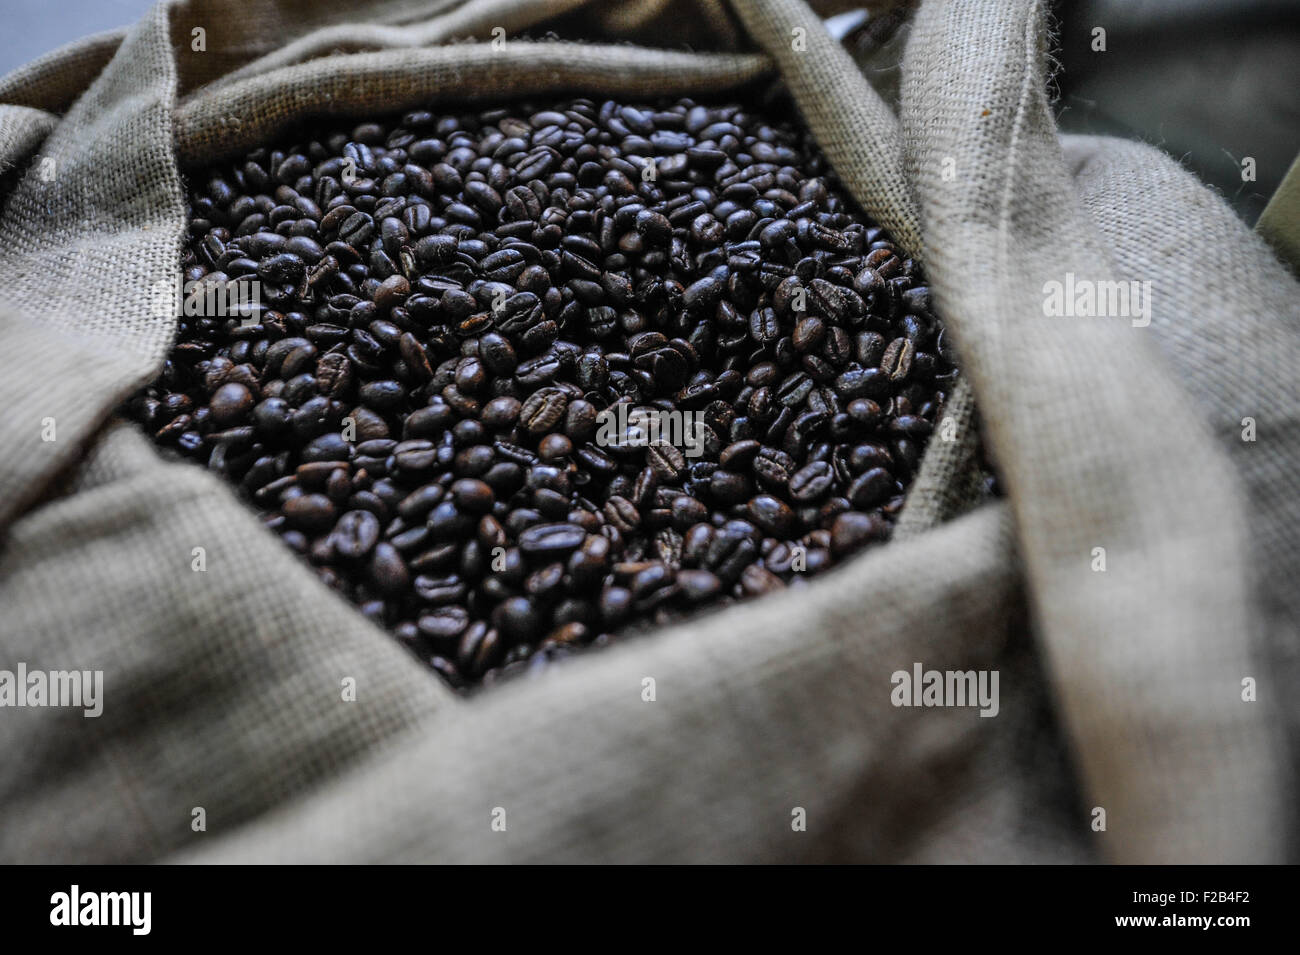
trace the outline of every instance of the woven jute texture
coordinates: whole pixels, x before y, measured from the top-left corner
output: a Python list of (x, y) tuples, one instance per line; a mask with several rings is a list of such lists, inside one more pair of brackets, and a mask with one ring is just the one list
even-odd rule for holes
[[(24, 862), (191, 861), (715, 861), (1268, 862), (1296, 856), (1291, 767), (1297, 735), (1300, 412), (1300, 288), (1267, 247), (1176, 163), (1144, 144), (1058, 136), (1048, 98), (1046, 11), (1043, 0), (923, 0), (908, 32), (895, 111), (823, 30), (819, 16), (852, 4), (767, 0), (374, 0), (195, 0), (158, 6), (132, 28), (80, 41), (0, 80), (0, 356), (0, 669), (103, 671), (103, 716), (65, 708), (0, 708), (0, 861)], [(113, 409), (158, 371), (176, 327), (150, 307), (151, 290), (175, 278), (185, 225), (182, 181), (188, 166), (251, 148), (314, 116), (364, 117), (424, 105), (576, 92), (587, 96), (737, 95), (772, 82), (782, 82), (850, 193), (925, 264), (938, 308), (955, 337), (964, 377), (939, 425), (893, 539), (801, 588), (642, 636), (468, 698), (457, 697), (324, 585), (212, 474), (165, 459)], [(892, 673), (924, 669), (998, 672), (998, 711), (893, 706)], [(1046, 289), (1068, 281), (1139, 283), (1151, 316), (1051, 317)], [(989, 499), (980, 470), (980, 434), (1006, 496)]]

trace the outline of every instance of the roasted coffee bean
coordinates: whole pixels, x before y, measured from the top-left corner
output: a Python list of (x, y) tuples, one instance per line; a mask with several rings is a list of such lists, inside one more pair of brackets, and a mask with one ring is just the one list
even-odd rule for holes
[(891, 382), (897, 382), (907, 378), (911, 370), (915, 354), (915, 345), (908, 339), (901, 337), (895, 339), (887, 346), (881, 359), (881, 370), (887, 374)]
[(320, 532), (328, 530), (334, 523), (336, 508), (333, 502), (323, 494), (304, 494), (288, 499), (283, 506), (283, 513), (292, 527), (308, 532)]
[(636, 507), (632, 502), (619, 495), (612, 495), (605, 504), (603, 510), (607, 523), (622, 534), (628, 534), (634, 532), (639, 526), (641, 522), (641, 516)]
[(511, 396), (503, 396), (493, 399), (483, 406), (480, 419), (483, 425), (497, 431), (507, 431), (513, 428), (519, 417), (522, 407), (518, 399)]
[(875, 428), (883, 419), (883, 413), (879, 404), (873, 400), (862, 398), (851, 400), (847, 407), (847, 412), (856, 424), (865, 429)]
[(757, 440), (747, 439), (732, 443), (723, 450), (719, 458), (719, 464), (724, 468), (739, 470), (748, 467), (761, 450), (762, 446)]
[(458, 574), (451, 574), (444, 576), (435, 576), (423, 575), (416, 577), (413, 583), (414, 592), (424, 603), (436, 606), (454, 604), (464, 599), (467, 591), (466, 584)]
[(798, 351), (807, 352), (817, 348), (825, 338), (827, 331), (825, 323), (819, 318), (815, 316), (809, 316), (799, 321), (792, 334), (792, 343)]
[(955, 378), (952, 350), (918, 265), (855, 207), (808, 138), (752, 107), (681, 102), (630, 104), (573, 99), (544, 108), (504, 107), (447, 116), (416, 110), (399, 120), (302, 129), (299, 142), (276, 143), (192, 177), (190, 233), (180, 266), (187, 280), (257, 280), (266, 296), (255, 325), (182, 315), (177, 343), (160, 377), (125, 408), (162, 444), (225, 475), (318, 575), (459, 687), (634, 627), (779, 589), (797, 573), (815, 573), (888, 535)]
[(748, 566), (757, 558), (759, 551), (756, 541), (757, 529), (747, 521), (731, 520), (723, 524), (711, 538), (702, 558), (702, 562), (725, 582), (734, 583)]
[(759, 495), (750, 500), (747, 509), (750, 520), (770, 536), (778, 538), (788, 538), (796, 532), (798, 527), (798, 519), (789, 506), (777, 498), (770, 495)]
[(735, 504), (745, 500), (752, 494), (753, 484), (746, 475), (726, 470), (718, 470), (711, 475), (708, 486), (711, 497), (718, 503), (724, 505)]
[(671, 236), (672, 226), (668, 219), (660, 213), (650, 209), (642, 209), (636, 216), (635, 225), (636, 231), (643, 236), (648, 244), (656, 246), (666, 244)]
[(214, 392), (209, 406), (213, 422), (219, 426), (232, 425), (240, 421), (253, 406), (253, 396), (247, 387), (241, 384), (231, 383), (222, 385)]
[(341, 399), (347, 394), (354, 379), (353, 367), (344, 353), (331, 352), (318, 357), (316, 364), (316, 375), (317, 385), (322, 395), (335, 399)]
[(840, 396), (851, 400), (863, 397), (877, 399), (888, 393), (891, 379), (889, 372), (879, 368), (857, 368), (843, 372), (834, 380), (834, 388)]
[(794, 462), (788, 454), (778, 450), (764, 447), (753, 461), (753, 471), (761, 485), (776, 493), (784, 493), (787, 489), (789, 480), (794, 468)]
[(677, 480), (686, 466), (686, 459), (682, 452), (674, 445), (664, 442), (657, 442), (648, 446), (646, 450), (646, 461), (659, 480), (665, 482), (672, 482)]
[(831, 549), (834, 556), (841, 558), (848, 556), (864, 545), (884, 538), (888, 533), (888, 527), (880, 517), (873, 513), (849, 512), (837, 516), (831, 529)]
[(538, 447), (538, 456), (545, 461), (561, 461), (573, 453), (573, 441), (566, 436), (558, 433), (548, 435), (540, 441)]
[(670, 509), (671, 519), (674, 527), (679, 531), (685, 531), (694, 525), (709, 519), (709, 510), (703, 503), (694, 497), (686, 494), (681, 494), (673, 498)]
[(494, 609), (491, 616), (492, 625), (511, 643), (518, 644), (532, 640), (540, 634), (543, 624), (541, 613), (532, 600), (524, 597), (512, 597), (505, 600)]
[(491, 487), (481, 480), (467, 478), (456, 481), (448, 488), (455, 503), (459, 509), (468, 513), (485, 513), (491, 509), (494, 503), (494, 494)]
[(675, 578), (679, 591), (688, 602), (694, 604), (706, 603), (719, 594), (722, 588), (722, 581), (715, 575), (707, 570), (697, 569), (680, 570)]
[(674, 570), (659, 561), (649, 561), (631, 576), (629, 588), (635, 601), (641, 609), (646, 609), (659, 603), (671, 595), (675, 576)]
[(520, 424), (529, 435), (538, 436), (548, 433), (556, 427), (562, 419), (566, 410), (567, 398), (564, 392), (554, 388), (543, 388), (530, 395), (522, 404), (519, 416)]
[(409, 574), (401, 555), (390, 543), (381, 542), (375, 546), (369, 565), (368, 574), (369, 581), (382, 592), (389, 595), (403, 594), (409, 582)]
[(562, 554), (572, 551), (581, 546), (587, 534), (581, 527), (570, 524), (539, 524), (528, 528), (519, 535), (519, 547), (527, 555), (546, 554)]
[(852, 474), (856, 475), (873, 468), (890, 469), (894, 463), (892, 454), (885, 445), (872, 442), (866, 442), (853, 447), (849, 452), (849, 465)]
[(495, 332), (488, 332), (479, 339), (478, 351), (480, 356), (489, 369), (496, 375), (510, 375), (518, 365), (518, 358), (514, 347), (508, 338)]
[(741, 574), (740, 585), (747, 596), (759, 596), (783, 589), (785, 585), (781, 579), (767, 569), (758, 564), (751, 564), (745, 568)]
[(831, 465), (824, 461), (813, 461), (790, 476), (789, 489), (792, 497), (798, 502), (809, 503), (818, 500), (830, 492), (834, 484), (834, 473)]
[(444, 641), (456, 639), (469, 625), (470, 619), (466, 608), (458, 606), (451, 606), (439, 608), (429, 613), (420, 616), (417, 623), (420, 633), (434, 641)]
[(766, 345), (774, 342), (780, 337), (781, 331), (780, 323), (775, 311), (770, 307), (758, 308), (751, 314), (749, 323), (750, 333), (755, 342)]
[(380, 412), (396, 410), (406, 399), (406, 388), (398, 380), (388, 380), (372, 381), (360, 386), (359, 393), (362, 402)]
[(892, 475), (885, 468), (870, 468), (857, 477), (847, 490), (846, 495), (855, 507), (864, 510), (882, 502), (894, 489), (895, 482)]

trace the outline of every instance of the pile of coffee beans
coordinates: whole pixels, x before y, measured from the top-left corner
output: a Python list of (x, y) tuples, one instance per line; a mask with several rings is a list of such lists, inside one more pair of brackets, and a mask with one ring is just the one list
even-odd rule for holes
[(178, 340), (158, 380), (130, 402), (127, 411), (163, 444), (223, 474), (318, 575), (458, 687), (627, 632), (795, 584), (888, 535), (956, 372), (918, 265), (846, 198), (823, 156), (800, 130), (739, 105), (707, 105), (690, 100), (638, 105), (573, 99), (540, 107), (516, 106), (465, 114), (412, 112), (392, 121), (310, 131), (293, 144), (257, 150), (230, 164), (191, 173), (190, 230), (182, 268), (189, 284), (257, 283), (261, 300), (245, 317), (182, 311)]

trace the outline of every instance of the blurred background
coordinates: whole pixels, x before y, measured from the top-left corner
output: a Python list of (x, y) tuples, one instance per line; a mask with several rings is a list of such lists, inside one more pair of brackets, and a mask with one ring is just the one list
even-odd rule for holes
[[(1059, 122), (1065, 131), (1120, 135), (1153, 143), (1180, 160), (1226, 196), (1244, 220), (1253, 225), (1300, 149), (1300, 0), (1083, 0), (1057, 3), (1060, 22)], [(1093, 27), (1107, 30), (1107, 52), (1095, 54), (1091, 48)], [(1242, 182), (1242, 159), (1256, 159), (1256, 182)]]
[[(1065, 131), (1118, 135), (1158, 145), (1220, 191), (1247, 223), (1253, 225), (1300, 149), (1300, 0), (1055, 0), (1058, 116)], [(145, 0), (0, 0), (7, 29), (0, 37), (0, 75), (79, 37), (130, 24), (153, 4)], [(889, 15), (872, 18), (862, 12), (833, 18), (836, 30), (887, 96), (897, 87), (893, 67), (906, 33)], [(1242, 160), (1254, 158), (1255, 181), (1243, 181)], [(1097, 50), (1097, 29), (1105, 30), (1105, 50)]]

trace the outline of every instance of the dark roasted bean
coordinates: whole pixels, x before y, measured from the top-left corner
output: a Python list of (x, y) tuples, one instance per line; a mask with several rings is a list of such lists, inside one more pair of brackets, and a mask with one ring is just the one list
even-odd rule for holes
[(750, 520), (770, 536), (780, 538), (788, 538), (796, 532), (798, 521), (797, 517), (787, 504), (772, 495), (759, 495), (750, 500), (747, 509)]
[(538, 436), (548, 433), (553, 430), (563, 418), (568, 400), (563, 392), (554, 388), (543, 388), (533, 393), (523, 402), (519, 416), (520, 424), (528, 434)]
[(831, 530), (831, 551), (837, 557), (844, 557), (851, 554), (866, 543), (882, 539), (887, 534), (888, 529), (883, 520), (873, 513), (847, 512), (836, 518)]
[(915, 353), (915, 345), (908, 339), (900, 337), (895, 339), (887, 346), (881, 359), (881, 370), (886, 373), (892, 382), (897, 382), (907, 378), (911, 370)]
[(882, 502), (894, 488), (895, 483), (891, 474), (884, 469), (876, 467), (865, 471), (855, 479), (848, 489), (846, 495), (855, 507), (864, 510)]
[(457, 639), (469, 624), (469, 615), (465, 608), (458, 606), (439, 607), (431, 612), (420, 616), (417, 623), (420, 632), (432, 640), (440, 641)]
[(824, 461), (813, 461), (790, 476), (789, 485), (791, 496), (800, 503), (809, 503), (817, 500), (829, 493), (834, 483), (834, 474), (831, 465)]
[(525, 554), (560, 554), (569, 552), (581, 546), (586, 536), (585, 531), (580, 527), (570, 524), (539, 524), (528, 528), (519, 536), (519, 545)]
[(457, 687), (552, 658), (630, 627), (781, 589), (796, 573), (815, 573), (888, 536), (955, 378), (953, 352), (918, 264), (854, 206), (808, 138), (755, 108), (684, 101), (637, 104), (568, 100), (550, 109), (490, 106), (463, 116), (412, 110), (399, 120), (301, 128), (299, 143), (276, 143), (195, 176), (183, 275), (261, 282), (264, 299), (255, 325), (185, 316), (165, 371), (125, 409), (171, 450), (225, 475), (315, 572)]
[(247, 387), (241, 384), (229, 383), (220, 386), (213, 394), (209, 405), (213, 422), (220, 426), (228, 426), (239, 422), (253, 406), (253, 396)]

